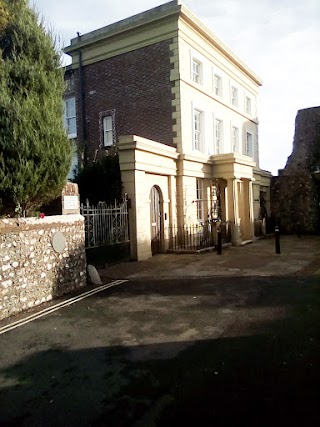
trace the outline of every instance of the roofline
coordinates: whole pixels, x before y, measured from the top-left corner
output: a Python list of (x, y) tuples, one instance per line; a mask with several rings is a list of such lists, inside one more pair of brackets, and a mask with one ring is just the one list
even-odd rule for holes
[(214, 46), (219, 50), (230, 60), (234, 63), (243, 71), (248, 75), (261, 87), (264, 81), (254, 72), (250, 69), (248, 65), (237, 56), (223, 41), (213, 34), (213, 32), (196, 17), (188, 8), (181, 4), (181, 15), (187, 23), (197, 30), (201, 35), (205, 38)]
[(108, 38), (116, 36), (120, 34), (165, 18), (176, 15), (178, 20), (180, 18), (202, 35), (208, 42), (214, 46), (232, 62), (248, 75), (260, 87), (263, 83), (262, 79), (247, 66), (240, 58), (205, 26), (187, 7), (182, 4), (180, 0), (174, 0), (146, 11), (137, 14), (114, 23), (72, 39), (71, 44), (63, 49), (64, 53), (71, 55), (80, 49)]
[(146, 24), (154, 22), (172, 15), (180, 13), (180, 0), (174, 0), (159, 6), (124, 19), (80, 36), (71, 39), (71, 44), (63, 49), (64, 53), (68, 54), (78, 50), (80, 48), (97, 42), (106, 38), (112, 37), (116, 35), (139, 27)]

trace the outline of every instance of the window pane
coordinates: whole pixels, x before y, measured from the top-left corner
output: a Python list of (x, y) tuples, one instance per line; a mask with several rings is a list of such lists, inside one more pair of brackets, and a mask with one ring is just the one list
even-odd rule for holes
[(107, 116), (103, 118), (104, 139), (104, 146), (109, 146), (113, 145), (113, 123), (112, 116)]
[(113, 143), (112, 131), (106, 131), (105, 134), (105, 145), (112, 145)]
[(197, 111), (194, 111), (194, 146), (195, 150), (197, 150), (201, 151), (201, 112)]
[(232, 127), (232, 151), (234, 152), (238, 152), (238, 148), (239, 146), (238, 142), (239, 136), (239, 131), (237, 127)]
[(105, 118), (104, 116), (103, 122), (104, 126), (104, 130), (107, 131), (112, 130), (112, 117), (110, 116), (106, 116)]
[(76, 126), (76, 118), (75, 117), (67, 119), (67, 128), (68, 134), (76, 134), (77, 131)]
[(246, 112), (247, 114), (251, 114), (251, 99), (248, 97), (246, 97)]
[(247, 156), (252, 157), (253, 153), (253, 138), (251, 133), (247, 132), (246, 137), (246, 154)]
[(64, 126), (69, 136), (73, 137), (75, 136), (77, 131), (76, 126), (76, 108), (75, 99), (74, 97), (64, 101), (64, 105), (65, 109), (64, 114)]
[(231, 101), (232, 105), (237, 106), (238, 102), (238, 92), (237, 88), (236, 88), (232, 86), (231, 89)]
[(201, 63), (198, 61), (194, 59), (193, 58), (192, 67), (192, 78), (196, 83), (200, 83), (201, 79)]
[(214, 91), (215, 95), (220, 96), (221, 96), (221, 78), (219, 76), (215, 75), (214, 78)]
[(75, 117), (76, 114), (75, 109), (75, 98), (73, 98), (66, 101), (66, 114), (67, 118), (71, 117)]
[(72, 162), (71, 167), (68, 174), (68, 179), (73, 179), (75, 175), (75, 169), (77, 168), (78, 164), (78, 157), (77, 148), (75, 144), (73, 147), (72, 158)]
[(204, 215), (204, 209), (203, 190), (203, 181), (199, 179), (197, 179), (196, 182), (196, 193), (197, 213), (197, 220), (199, 221), (203, 221)]
[(215, 152), (216, 154), (220, 154), (221, 153), (221, 149), (222, 127), (222, 121), (217, 119), (215, 121)]

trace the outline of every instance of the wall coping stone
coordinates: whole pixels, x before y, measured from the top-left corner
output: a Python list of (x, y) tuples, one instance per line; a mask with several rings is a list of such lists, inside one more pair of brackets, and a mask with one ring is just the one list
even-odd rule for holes
[(76, 223), (83, 222), (84, 224), (84, 217), (79, 214), (74, 214), (70, 215), (57, 215), (40, 218), (28, 217), (30, 218), (6, 218), (0, 219), (0, 235), (6, 234), (11, 232), (15, 230), (19, 227), (19, 231), (24, 231), (36, 229), (45, 229), (52, 228), (56, 225), (57, 227), (63, 224), (68, 225), (68, 224), (73, 225)]

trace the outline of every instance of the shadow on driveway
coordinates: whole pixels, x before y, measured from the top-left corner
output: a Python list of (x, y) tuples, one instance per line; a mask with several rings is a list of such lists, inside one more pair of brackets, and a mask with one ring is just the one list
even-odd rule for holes
[[(251, 426), (314, 426), (317, 418), (319, 374), (317, 360), (319, 355), (318, 328), (319, 322), (318, 279), (273, 278), (267, 281), (249, 282), (245, 279), (214, 284), (207, 281), (175, 284), (174, 288), (167, 282), (143, 284), (138, 282), (104, 294), (102, 298), (92, 297), (89, 302), (65, 309), (54, 319), (56, 325), (68, 321), (71, 344), (56, 345), (50, 342), (48, 319), (33, 323), (39, 341), (48, 339), (47, 350), (38, 351), (31, 340), (28, 357), (19, 349), (19, 340), (24, 332), (11, 332), (3, 341), (17, 363), (0, 363), (0, 425), (5, 426), (167, 426), (234, 426), (242, 422)], [(114, 326), (114, 337), (121, 337), (122, 345), (113, 345), (110, 336), (104, 336), (89, 346), (86, 336), (97, 332), (97, 313), (91, 310), (98, 307), (100, 315), (104, 304), (116, 304), (117, 297), (122, 305), (125, 300), (126, 311), (120, 312), (124, 305), (116, 306), (117, 320), (109, 326)], [(168, 304), (188, 297), (189, 306), (177, 304), (169, 314), (170, 333), (160, 342), (156, 331), (166, 331), (165, 316), (154, 323), (150, 322), (155, 312), (144, 313), (143, 307), (132, 306), (134, 298), (138, 304), (141, 294), (145, 302), (152, 297), (156, 308), (165, 296)], [(211, 333), (211, 339), (200, 329), (219, 326), (219, 312), (233, 320), (224, 324), (219, 333)], [(132, 336), (126, 341), (129, 328), (126, 323), (118, 323), (121, 316), (136, 326), (136, 345)], [(198, 328), (193, 338), (183, 340), (180, 331), (187, 326)], [(80, 331), (86, 321), (89, 329)], [(240, 301), (236, 295), (248, 295)], [(193, 321), (185, 323), (189, 315)], [(78, 333), (78, 341), (71, 340)], [(144, 332), (139, 340), (139, 329)], [(201, 311), (208, 314), (201, 318)]]

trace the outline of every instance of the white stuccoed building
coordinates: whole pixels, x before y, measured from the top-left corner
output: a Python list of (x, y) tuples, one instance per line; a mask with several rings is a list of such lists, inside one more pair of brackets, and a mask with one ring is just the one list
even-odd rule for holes
[(72, 56), (72, 71), (74, 80), (77, 122), (77, 139), (79, 144), (86, 144), (90, 162), (97, 154), (97, 150), (117, 149), (119, 155), (123, 187), (131, 202), (130, 223), (131, 257), (140, 260), (167, 249), (173, 227), (189, 224), (202, 224), (209, 220), (220, 218), (230, 228), (232, 244), (239, 245), (255, 238), (255, 228), (261, 219), (261, 202), (264, 214), (269, 211), (271, 173), (259, 169), (259, 149), (257, 103), (259, 88), (263, 81), (179, 1), (175, 0), (158, 7), (73, 39), (65, 52)]

